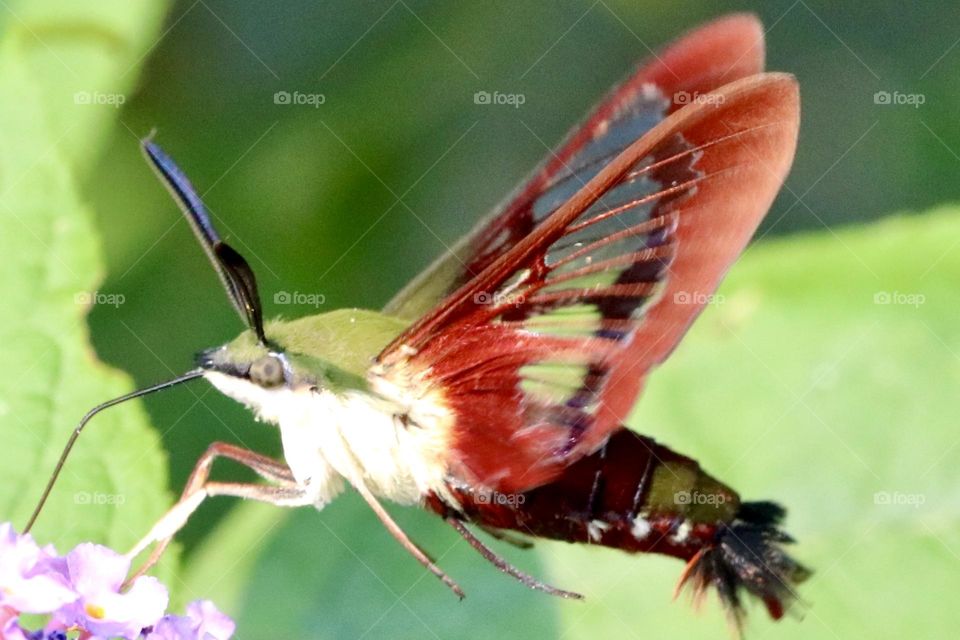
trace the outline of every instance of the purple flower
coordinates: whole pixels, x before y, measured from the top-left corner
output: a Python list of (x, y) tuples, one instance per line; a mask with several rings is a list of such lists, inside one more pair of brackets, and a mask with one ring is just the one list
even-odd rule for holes
[(120, 589), (130, 568), (130, 561), (108, 548), (86, 542), (78, 546), (65, 557), (66, 576), (79, 597), (72, 603), (62, 607), (54, 614), (55, 619), (68, 627), (77, 626), (96, 636), (134, 638), (138, 637), (142, 629), (154, 625), (163, 615), (168, 603), (167, 589), (155, 578), (144, 576), (136, 579), (127, 592), (121, 593)]
[(210, 600), (197, 600), (187, 606), (186, 616), (165, 616), (147, 636), (145, 640), (226, 640), (232, 636), (235, 630), (235, 624), (230, 618), (218, 610)]
[[(208, 601), (195, 601), (188, 606), (186, 616), (163, 616), (169, 600), (166, 588), (154, 578), (143, 576), (136, 579), (129, 588), (121, 593), (130, 565), (130, 560), (105, 547), (89, 543), (81, 544), (64, 557), (58, 556), (52, 546), (40, 548), (29, 535), (18, 535), (7, 522), (0, 525), (0, 640), (66, 640), (68, 632), (80, 631), (80, 637), (89, 640), (116, 638), (148, 640), (228, 640), (235, 630), (234, 622)], [(24, 612), (34, 614), (51, 614), (44, 628), (32, 631), (20, 627), (19, 615)]]
[(53, 569), (51, 562), (57, 555), (51, 546), (40, 548), (30, 535), (19, 536), (8, 522), (0, 525), (0, 606), (19, 612), (36, 613), (49, 613), (76, 599), (77, 595), (70, 587), (65, 578)]

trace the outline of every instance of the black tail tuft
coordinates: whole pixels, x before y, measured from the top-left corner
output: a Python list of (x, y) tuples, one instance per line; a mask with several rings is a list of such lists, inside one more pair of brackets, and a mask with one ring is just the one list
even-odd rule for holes
[(794, 587), (809, 577), (810, 571), (788, 556), (781, 545), (793, 542), (791, 537), (778, 528), (785, 515), (785, 510), (773, 502), (748, 502), (742, 504), (734, 521), (721, 529), (714, 544), (701, 550), (689, 563), (681, 579), (678, 589), (687, 584), (691, 585), (696, 600), (701, 600), (708, 587), (713, 585), (739, 631), (742, 627), (744, 612), (741, 594), (744, 590), (762, 601), (773, 619), (780, 619), (797, 597)]

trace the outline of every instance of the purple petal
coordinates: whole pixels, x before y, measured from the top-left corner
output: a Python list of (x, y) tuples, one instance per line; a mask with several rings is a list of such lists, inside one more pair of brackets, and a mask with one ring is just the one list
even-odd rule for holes
[(82, 595), (104, 591), (118, 591), (125, 579), (130, 567), (130, 561), (125, 557), (106, 547), (90, 543), (85, 543), (77, 546), (66, 556), (66, 560), (70, 581), (76, 591)]
[(49, 613), (76, 599), (77, 595), (70, 587), (64, 577), (50, 567), (47, 562), (53, 552), (52, 547), (40, 548), (29, 535), (18, 536), (9, 523), (0, 524), (0, 606), (11, 608), (19, 612), (36, 613)]
[(163, 615), (168, 603), (167, 589), (156, 578), (145, 576), (137, 579), (126, 593), (119, 593), (115, 590), (105, 589), (98, 592), (85, 593), (80, 600), (63, 608), (55, 614), (58, 620), (69, 627), (75, 625), (97, 636), (111, 638), (115, 637), (132, 638), (139, 637), (141, 630), (156, 625)]
[(207, 600), (197, 600), (187, 606), (187, 616), (166, 616), (157, 624), (145, 640), (227, 640), (232, 637), (235, 630), (235, 623), (227, 616), (218, 610), (212, 602)]
[(198, 638), (205, 638), (209, 636), (218, 640), (225, 640), (233, 635), (235, 628), (235, 623), (230, 617), (223, 613), (209, 600), (196, 600), (189, 604), (186, 610), (187, 616), (195, 623)]
[(197, 636), (192, 622), (188, 617), (169, 615), (164, 617), (156, 624), (151, 632), (146, 636), (145, 640), (196, 640)]
[(21, 580), (14, 584), (7, 583), (3, 587), (4, 595), (2, 599), (4, 604), (24, 613), (41, 614), (50, 613), (76, 600), (77, 595), (57, 578), (41, 575)]

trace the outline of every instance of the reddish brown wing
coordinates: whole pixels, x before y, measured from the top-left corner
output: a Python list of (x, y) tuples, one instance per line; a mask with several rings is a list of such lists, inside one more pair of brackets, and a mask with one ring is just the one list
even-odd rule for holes
[(385, 308), (386, 313), (411, 318), (424, 317), (417, 326), (429, 324), (430, 313), (441, 300), (475, 277), (538, 226), (549, 212), (548, 205), (571, 195), (619, 153), (669, 114), (698, 96), (730, 82), (763, 71), (764, 45), (762, 26), (753, 15), (735, 14), (717, 20), (682, 37), (650, 62), (641, 66), (629, 79), (615, 89), (567, 138), (493, 216), (485, 220), (453, 250), (442, 257), (400, 292)]
[(461, 481), (506, 492), (522, 491), (549, 481), (567, 464), (596, 448), (626, 417), (648, 372), (672, 350), (755, 230), (774, 197), (793, 159), (799, 115), (797, 86), (791, 75), (767, 74), (736, 81), (674, 113), (615, 158), (529, 234), (454, 295), (426, 325), (416, 327), (380, 356), (384, 376), (412, 373), (439, 392), (454, 414), (446, 455), (450, 474)]
[(403, 335), (379, 356), (383, 376), (413, 376), (439, 392), (454, 415), (444, 455), (453, 478), (505, 491), (522, 491), (551, 480), (564, 466), (597, 447), (627, 414), (648, 371), (673, 348), (747, 241), (772, 200), (793, 157), (798, 117), (796, 82), (788, 76), (769, 75), (738, 81), (711, 93), (691, 90), (692, 103), (666, 117), (638, 140), (623, 142), (657, 101), (657, 87), (639, 89), (630, 105), (591, 122), (595, 136), (563, 149), (568, 162), (539, 176), (540, 184), (531, 194), (514, 200), (514, 218), (532, 220), (532, 229), (485, 256), (477, 255), (483, 270)]

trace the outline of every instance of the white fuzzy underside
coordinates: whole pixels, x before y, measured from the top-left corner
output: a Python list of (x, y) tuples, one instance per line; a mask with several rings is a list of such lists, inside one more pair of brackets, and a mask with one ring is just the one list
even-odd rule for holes
[(344, 488), (344, 480), (354, 485), (362, 483), (376, 495), (401, 504), (416, 504), (430, 491), (443, 491), (443, 467), (439, 460), (434, 430), (420, 426), (406, 426), (395, 418), (396, 406), (368, 394), (352, 391), (339, 394), (328, 390), (292, 389), (264, 389), (247, 381), (214, 372), (206, 372), (205, 377), (220, 391), (250, 408), (260, 419), (279, 426), (285, 459), (298, 483), (315, 497), (314, 504), (319, 508), (331, 501)]

